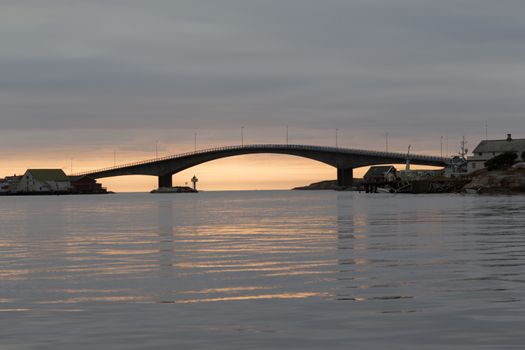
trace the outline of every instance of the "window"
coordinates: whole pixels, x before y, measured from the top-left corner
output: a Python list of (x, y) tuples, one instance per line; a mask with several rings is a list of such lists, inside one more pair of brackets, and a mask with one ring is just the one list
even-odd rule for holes
[(480, 153), (477, 154), (480, 156), (482, 156), (484, 154), (480, 152)]
[(476, 163), (474, 162), (473, 161), (472, 166), (473, 169), (476, 168)]

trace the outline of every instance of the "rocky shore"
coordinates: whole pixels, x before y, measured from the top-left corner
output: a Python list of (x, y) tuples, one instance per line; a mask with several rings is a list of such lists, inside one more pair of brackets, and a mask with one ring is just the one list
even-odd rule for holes
[[(467, 193), (490, 194), (525, 194), (525, 169), (521, 168), (510, 168), (505, 170), (489, 171), (485, 169), (479, 171), (468, 176), (455, 178), (447, 178), (437, 177), (432, 179), (416, 180), (410, 181), (410, 188), (399, 192), (416, 193)], [(311, 185), (293, 188), (293, 190), (356, 190), (360, 187), (352, 188), (340, 188), (337, 184), (337, 180), (328, 180), (309, 184)], [(356, 186), (361, 183), (358, 179)]]
[(309, 185), (292, 188), (292, 190), (328, 190), (347, 191), (351, 191), (358, 190), (362, 185), (362, 179), (354, 179), (354, 185), (349, 187), (343, 187), (338, 185), (336, 180), (327, 180), (314, 183)]
[(296, 187), (291, 190), (333, 190), (337, 189), (337, 181), (335, 180), (325, 180), (327, 181), (322, 181), (310, 184), (311, 185)]
[(197, 193), (198, 191), (190, 187), (186, 186), (177, 186), (175, 187), (162, 187), (151, 191), (150, 193), (163, 193), (161, 194), (168, 193)]
[(481, 170), (474, 174), (471, 181), (463, 187), (463, 190), (468, 193), (493, 194), (514, 194), (525, 193), (525, 169), (514, 169), (492, 171)]

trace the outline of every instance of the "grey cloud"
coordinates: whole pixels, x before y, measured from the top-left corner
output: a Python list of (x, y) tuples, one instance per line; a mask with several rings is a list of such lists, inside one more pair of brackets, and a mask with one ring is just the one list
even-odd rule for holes
[[(228, 130), (243, 124), (260, 129), (258, 139), (273, 138), (271, 128), (291, 124), (314, 132), (335, 127), (352, 132), (358, 129), (376, 136), (387, 130), (401, 137), (412, 137), (416, 134), (434, 138), (446, 132), (469, 133), (473, 125), (489, 121), (499, 133), (510, 129), (523, 132), (525, 80), (525, 22), (522, 18), (525, 6), (523, 1), (459, 0), (432, 1), (394, 0), (316, 1), (312, 0), (138, 1), (56, 1), (7, 2), (0, 5), (0, 106), (1, 130), (53, 130), (57, 133), (72, 129), (148, 130), (148, 136), (166, 130)], [(225, 131), (217, 141), (226, 143), (229, 134)]]

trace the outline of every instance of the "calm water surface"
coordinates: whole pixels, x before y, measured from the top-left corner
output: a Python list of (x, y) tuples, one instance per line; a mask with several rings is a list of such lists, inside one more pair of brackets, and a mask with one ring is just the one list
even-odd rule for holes
[(257, 191), (251, 192), (213, 192), (175, 195), (125, 194), (98, 196), (0, 197), (0, 349), (7, 349), (364, 349), (524, 349), (525, 341), (525, 197), (494, 197), (443, 195), (394, 195), (323, 192)]

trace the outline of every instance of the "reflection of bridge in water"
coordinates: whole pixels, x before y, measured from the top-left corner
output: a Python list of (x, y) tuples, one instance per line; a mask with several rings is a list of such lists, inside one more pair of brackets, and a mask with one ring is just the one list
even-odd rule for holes
[(330, 165), (337, 168), (337, 178), (339, 186), (348, 186), (352, 184), (353, 176), (353, 169), (365, 166), (384, 164), (402, 164), (408, 160), (411, 164), (435, 166), (446, 166), (451, 159), (440, 157), (414, 154), (398, 153), (319, 146), (301, 145), (264, 144), (260, 145), (246, 145), (221, 147), (202, 150), (132, 163), (101, 169), (74, 174), (71, 176), (88, 176), (94, 179), (128, 175), (144, 175), (157, 176), (159, 187), (172, 187), (172, 175), (197, 165), (214, 160), (229, 157), (248, 154), (283, 154), (297, 156), (314, 160)]

